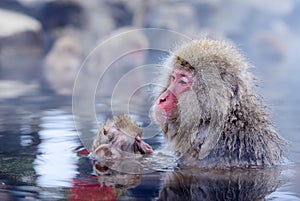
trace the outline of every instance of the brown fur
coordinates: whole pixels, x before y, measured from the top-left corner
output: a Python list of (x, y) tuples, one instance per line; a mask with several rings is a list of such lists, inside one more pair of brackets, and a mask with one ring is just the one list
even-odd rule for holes
[[(165, 136), (170, 143), (172, 149), (177, 152), (181, 159), (183, 164), (210, 167), (230, 167), (269, 166), (277, 164), (283, 159), (283, 154), (282, 146), (287, 143), (278, 135), (274, 129), (261, 99), (253, 92), (252, 75), (246, 71), (249, 66), (242, 55), (235, 47), (228, 43), (220, 41), (204, 39), (202, 40), (196, 40), (178, 47), (166, 61), (165, 66), (168, 72), (174, 67), (178, 67), (193, 72), (194, 76), (193, 90), (185, 93), (178, 100), (177, 117), (171, 122), (166, 123), (158, 122), (161, 126)], [(167, 89), (170, 73), (166, 73), (161, 77), (161, 83), (166, 87), (157, 91), (158, 96)]]
[(92, 150), (93, 151), (95, 151), (100, 145), (105, 144), (111, 144), (115, 146), (113, 147), (123, 148), (125, 152), (126, 151), (131, 151), (133, 148), (135, 142), (134, 138), (138, 136), (141, 137), (142, 133), (142, 131), (141, 127), (136, 124), (132, 119), (126, 116), (119, 115), (119, 116), (114, 117), (114, 119), (109, 119), (106, 123), (101, 125), (99, 132), (95, 139), (93, 143)]

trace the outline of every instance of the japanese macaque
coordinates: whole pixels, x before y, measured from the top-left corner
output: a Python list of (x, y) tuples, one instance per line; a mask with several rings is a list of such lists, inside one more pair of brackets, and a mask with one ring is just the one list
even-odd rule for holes
[(97, 161), (114, 159), (131, 156), (129, 154), (151, 154), (153, 151), (150, 145), (146, 143), (141, 139), (142, 135), (142, 128), (136, 124), (133, 120), (126, 116), (116, 116), (113, 120), (109, 120), (104, 124), (101, 127), (98, 134), (95, 139), (93, 143), (92, 150), (94, 156)]
[(46, 81), (51, 89), (58, 94), (63, 95), (68, 95), (72, 94), (74, 82), (77, 74), (79, 70), (82, 63), (82, 59), (83, 53), (82, 45), (78, 38), (74, 36), (63, 36), (55, 42), (53, 47), (49, 53), (48, 53), (43, 62), (43, 74)]
[(175, 49), (165, 63), (166, 72), (162, 73), (161, 82), (163, 87), (157, 90), (157, 98), (153, 107), (153, 118), (161, 126), (164, 136), (170, 143), (170, 148), (178, 154), (181, 166), (215, 167), (217, 168), (240, 167), (272, 166), (280, 163), (284, 158), (283, 146), (287, 143), (274, 130), (264, 105), (261, 100), (253, 91), (251, 74), (246, 71), (249, 66), (242, 54), (228, 42), (206, 39), (192, 41)]

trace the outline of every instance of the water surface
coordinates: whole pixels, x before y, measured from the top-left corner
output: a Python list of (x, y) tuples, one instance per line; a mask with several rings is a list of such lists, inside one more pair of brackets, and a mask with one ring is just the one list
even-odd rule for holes
[[(185, 197), (194, 200), (300, 200), (299, 172), (300, 139), (298, 134), (300, 126), (295, 123), (299, 120), (299, 108), (294, 106), (299, 102), (298, 96), (288, 96), (284, 98), (266, 94), (273, 99), (268, 101), (274, 106), (272, 111), (280, 133), (291, 142), (287, 150), (287, 155), (295, 164), (280, 169), (256, 170), (238, 170), (221, 172), (197, 170), (179, 170), (175, 168), (176, 161), (171, 157), (156, 151), (154, 158), (146, 158), (141, 162), (127, 164), (129, 169), (138, 168), (141, 174), (126, 174), (113, 170), (108, 175), (100, 176), (96, 174), (91, 160), (88, 155), (82, 154), (82, 145), (77, 131), (74, 126), (70, 97), (47, 94), (36, 91), (29, 95), (23, 95), (1, 99), (0, 122), (0, 200), (7, 200), (115, 200), (118, 196), (118, 200), (181, 200)], [(162, 148), (164, 143), (163, 136), (159, 134), (145, 140), (152, 145), (155, 150)], [(140, 122), (147, 123), (147, 115), (131, 113), (133, 117)], [(101, 111), (100, 120), (110, 117), (110, 112)], [(93, 135), (98, 125), (94, 124), (87, 132)], [(150, 107), (140, 104), (135, 107)], [(152, 131), (157, 133), (157, 129)]]

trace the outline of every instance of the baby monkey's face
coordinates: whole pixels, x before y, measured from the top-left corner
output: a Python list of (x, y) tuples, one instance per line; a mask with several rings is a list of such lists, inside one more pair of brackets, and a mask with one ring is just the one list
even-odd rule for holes
[(94, 155), (96, 160), (107, 160), (120, 158), (125, 157), (131, 154), (149, 154), (153, 153), (153, 151), (152, 147), (141, 139), (141, 133), (138, 133), (134, 131), (130, 131), (127, 129), (122, 129), (118, 128), (113, 125), (110, 126), (105, 128), (105, 134), (108, 138), (108, 143), (102, 144), (94, 151)]
[(138, 154), (150, 154), (153, 152), (152, 147), (141, 139), (141, 137), (140, 133), (137, 133), (125, 131), (117, 129), (113, 131), (113, 132), (110, 139), (109, 139), (111, 144), (113, 148), (118, 149), (122, 152), (126, 152)]

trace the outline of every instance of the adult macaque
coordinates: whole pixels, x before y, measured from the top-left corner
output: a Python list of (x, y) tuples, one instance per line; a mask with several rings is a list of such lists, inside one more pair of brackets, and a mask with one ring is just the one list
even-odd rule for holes
[(95, 139), (93, 143), (92, 150), (94, 156), (97, 161), (115, 159), (130, 156), (130, 154), (151, 154), (153, 151), (150, 145), (146, 143), (141, 139), (142, 131), (141, 127), (136, 124), (133, 120), (126, 116), (116, 116), (113, 120), (109, 120), (104, 124), (101, 127), (98, 134)]
[(284, 157), (282, 146), (287, 143), (274, 130), (261, 100), (253, 91), (251, 74), (245, 70), (250, 67), (240, 52), (234, 47), (226, 42), (207, 39), (193, 41), (174, 50), (169, 58), (165, 61), (166, 72), (162, 74), (161, 82), (163, 87), (157, 90), (157, 98), (153, 108), (153, 115), (156, 122), (160, 124), (165, 137), (170, 143), (171, 148), (178, 154), (182, 165), (225, 168), (229, 167), (270, 166), (275, 165), (282, 161)]

